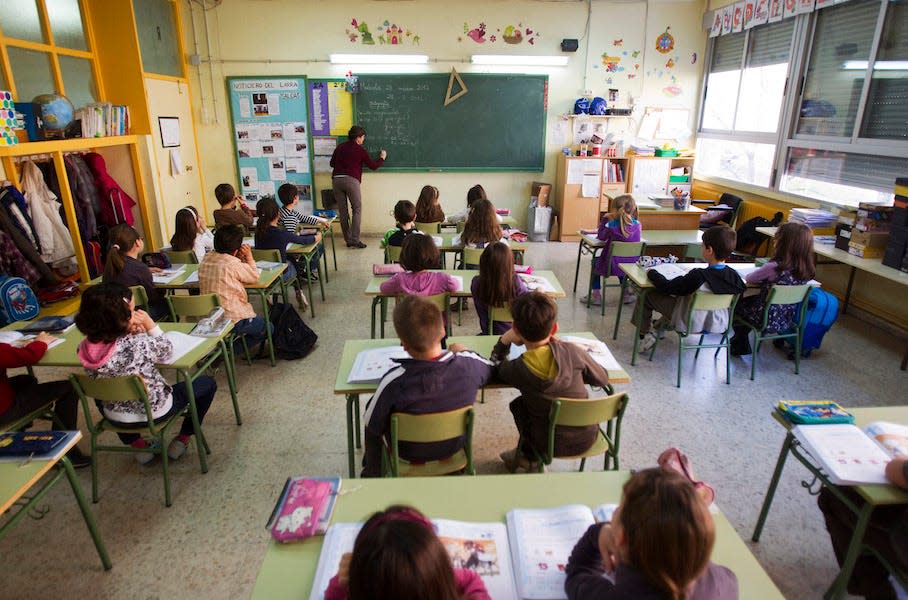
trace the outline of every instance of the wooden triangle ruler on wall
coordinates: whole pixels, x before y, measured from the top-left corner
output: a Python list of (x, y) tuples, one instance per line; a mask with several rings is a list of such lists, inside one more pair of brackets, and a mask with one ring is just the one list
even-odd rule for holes
[[(469, 92), (468, 89), (461, 77), (457, 72), (455, 68), (452, 67), (447, 88), (446, 95), (444, 102), (444, 106), (447, 106)], [(459, 85), (460, 89), (456, 94), (452, 95), (452, 90), (454, 86), (455, 82)]]

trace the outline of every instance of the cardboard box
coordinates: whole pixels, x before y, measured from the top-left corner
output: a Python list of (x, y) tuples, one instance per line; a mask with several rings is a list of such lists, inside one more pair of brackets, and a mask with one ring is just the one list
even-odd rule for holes
[(856, 242), (849, 242), (849, 253), (860, 258), (881, 258), (885, 253), (885, 247), (873, 247), (855, 243)]
[(531, 194), (531, 198), (536, 198), (536, 205), (540, 207), (544, 207), (549, 205), (549, 196), (551, 191), (552, 185), (544, 182), (532, 182)]
[(852, 232), (850, 243), (875, 248), (884, 248), (888, 242), (889, 238), (889, 231), (884, 232), (870, 231), (858, 231), (856, 230)]

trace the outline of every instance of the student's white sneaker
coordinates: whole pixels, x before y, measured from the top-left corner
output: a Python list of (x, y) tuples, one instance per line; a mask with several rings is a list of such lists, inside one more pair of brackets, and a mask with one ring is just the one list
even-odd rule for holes
[(652, 331), (648, 331), (643, 337), (640, 341), (638, 345), (638, 351), (642, 353), (651, 350), (657, 341), (657, 335)]

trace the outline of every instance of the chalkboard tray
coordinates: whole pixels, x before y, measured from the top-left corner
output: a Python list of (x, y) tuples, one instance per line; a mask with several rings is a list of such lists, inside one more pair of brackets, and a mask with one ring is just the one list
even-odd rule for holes
[[(367, 130), (365, 146), (373, 156), (382, 148), (388, 151), (388, 157), (381, 171), (544, 171), (544, 159), (548, 77), (543, 75), (485, 74), (460, 74), (468, 92), (444, 107), (449, 79), (449, 74), (424, 74), (420, 75), (364, 75), (359, 77), (360, 89), (355, 95), (356, 121)], [(455, 82), (451, 94), (456, 95), (461, 89)]]

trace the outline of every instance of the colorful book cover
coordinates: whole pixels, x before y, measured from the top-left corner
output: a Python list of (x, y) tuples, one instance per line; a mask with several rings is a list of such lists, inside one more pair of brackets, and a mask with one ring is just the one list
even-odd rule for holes
[(846, 423), (854, 423), (854, 417), (836, 402), (832, 401), (780, 401), (778, 407), (782, 415), (792, 423), (803, 424)]

